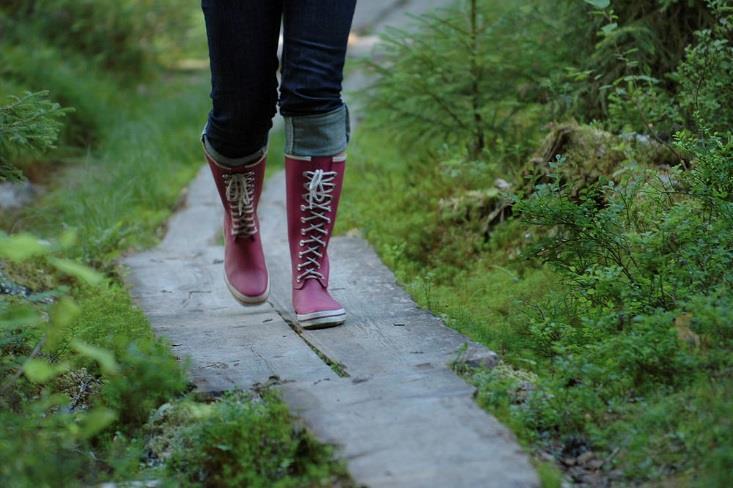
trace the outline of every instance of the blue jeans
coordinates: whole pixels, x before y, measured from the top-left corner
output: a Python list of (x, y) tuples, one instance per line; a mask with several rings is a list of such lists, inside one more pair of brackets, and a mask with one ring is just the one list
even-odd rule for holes
[[(278, 104), (285, 121), (286, 153), (298, 156), (332, 156), (345, 150), (349, 137), (348, 110), (341, 98), (344, 61), (356, 0), (202, 0), (209, 47), (213, 106), (204, 131), (204, 141), (208, 149), (224, 164), (243, 164), (259, 157), (266, 151), (268, 134)], [(281, 24), (284, 41), (279, 98), (277, 76), (278, 63), (277, 50)]]

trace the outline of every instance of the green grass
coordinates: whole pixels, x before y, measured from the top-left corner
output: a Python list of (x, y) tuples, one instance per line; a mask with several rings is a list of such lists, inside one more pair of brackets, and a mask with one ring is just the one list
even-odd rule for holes
[(279, 129), (271, 131), (269, 139), (268, 154), (266, 172), (266, 178), (268, 178), (278, 171), (284, 168), (284, 158), (285, 134), (283, 129), (279, 127)]
[(150, 245), (159, 237), (159, 228), (181, 196), (181, 190), (201, 165), (201, 152), (198, 141), (201, 122), (207, 107), (205, 77), (201, 75), (174, 76), (162, 83), (144, 87), (144, 95), (132, 95), (121, 105), (100, 103), (96, 109), (116, 113), (113, 121), (99, 128), (99, 148), (86, 154), (81, 163), (73, 165), (58, 178), (51, 192), (23, 216), (21, 226), (45, 234), (53, 234), (65, 227), (75, 228), (78, 233), (80, 245), (78, 251), (84, 259), (97, 265), (109, 263), (122, 252)]

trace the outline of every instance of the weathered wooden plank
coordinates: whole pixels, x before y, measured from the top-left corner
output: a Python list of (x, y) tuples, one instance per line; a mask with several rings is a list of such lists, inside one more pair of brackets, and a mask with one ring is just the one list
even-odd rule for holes
[(207, 392), (218, 392), (235, 389), (246, 389), (271, 382), (286, 382), (295, 381), (307, 383), (333, 380), (338, 376), (313, 353), (282, 319), (277, 313), (271, 310), (258, 313), (211, 314), (205, 313), (154, 317), (151, 321), (156, 332), (169, 339), (175, 354), (188, 360), (192, 380), (200, 390)]
[[(314, 331), (302, 331), (303, 337), (330, 359), (342, 365), (351, 376), (365, 377), (402, 370), (408, 373), (429, 364), (435, 367), (446, 366), (460, 355), (469, 362), (490, 365), (496, 362), (496, 354), (444, 325), (439, 319), (427, 311), (418, 308), (405, 291), (397, 284), (393, 274), (380, 260), (366, 242), (359, 238), (334, 237), (329, 248), (332, 266), (331, 292), (343, 304), (348, 313), (346, 326)], [(263, 194), (262, 205), (264, 215), (280, 213), (284, 218), (270, 218), (262, 230), (267, 247), (268, 266), (272, 277), (271, 300), (281, 314), (293, 322), (290, 293), (290, 266), (284, 217), (284, 182), (282, 173), (273, 176)]]
[(129, 271), (126, 278), (133, 297), (149, 318), (156, 333), (168, 339), (175, 354), (188, 363), (190, 376), (199, 391), (210, 393), (234, 389), (248, 389), (275, 379), (282, 382), (295, 381), (305, 383), (331, 380), (338, 377), (268, 304), (244, 308), (232, 298), (223, 280), (223, 248), (214, 244), (220, 231), (221, 211), (208, 168), (203, 167), (189, 188), (185, 205), (170, 220), (166, 237), (156, 249), (126, 257), (123, 261)]
[[(211, 245), (213, 237), (203, 233), (187, 244), (164, 242), (155, 250), (125, 259), (131, 271), (128, 280), (136, 298), (150, 318), (155, 331), (169, 339), (176, 354), (189, 360), (192, 379), (202, 392), (252, 388), (277, 376), (285, 401), (322, 440), (338, 444), (356, 481), (369, 486), (536, 486), (535, 474), (509, 432), (472, 402), (472, 389), (445, 367), (466, 343), (478, 356), (493, 361), (493, 354), (442, 325), (437, 318), (415, 306), (366, 243), (355, 238), (334, 238), (334, 293), (349, 309), (351, 316), (345, 327), (306, 333), (307, 340), (330, 358), (344, 365), (352, 378), (339, 378), (268, 305), (244, 309), (230, 297), (221, 279), (221, 248)], [(262, 230), (271, 269), (273, 295), (285, 317), (289, 308), (289, 263), (285, 230), (282, 174), (270, 181), (263, 199)], [(169, 234), (194, 226), (188, 219), (219, 219), (218, 206), (195, 204), (182, 210), (171, 223)], [(204, 189), (211, 186), (207, 179), (198, 177), (189, 193), (205, 200)], [(218, 232), (218, 226), (211, 226), (208, 232)]]
[(167, 250), (171, 254), (177, 255), (184, 254), (192, 250), (199, 251), (208, 247), (216, 245), (216, 240), (221, 231), (222, 215), (218, 196), (215, 190), (212, 176), (208, 168), (203, 167), (197, 174), (195, 178), (186, 190), (183, 207), (174, 214), (169, 221), (166, 235), (157, 250)]
[(509, 431), (475, 405), (472, 399), (472, 389), (448, 370), (442, 369), (423, 374), (419, 373), (376, 376), (369, 380), (340, 379), (313, 385), (290, 384), (279, 387), (285, 400), (319, 438), (339, 446), (353, 477), (365, 486), (406, 488), (415, 487), (537, 487), (537, 480), (524, 455)]
[[(455, 486), (510, 487), (538, 486), (536, 475), (510, 432), (473, 402), (473, 389), (446, 367), (463, 351), (469, 360), (490, 365), (496, 361), (495, 354), (443, 325), (438, 318), (416, 306), (407, 293), (398, 286), (391, 271), (384, 266), (371, 248), (360, 238), (335, 237), (329, 249), (332, 265), (331, 290), (347, 309), (348, 318), (344, 325), (336, 328), (301, 332), (304, 338), (326, 356), (343, 367), (350, 377), (314, 385), (288, 384), (281, 388), (285, 401), (322, 440), (339, 445), (351, 473), (358, 482), (368, 486), (389, 487)], [(266, 223), (262, 228), (272, 282), (271, 301), (282, 315), (293, 321), (290, 299), (290, 268), (285, 223), (283, 174), (278, 174), (269, 179), (261, 204)]]
[[(226, 287), (223, 279), (222, 248), (208, 247), (197, 252), (187, 251), (176, 254), (166, 249), (158, 249), (126, 258), (124, 262), (131, 271), (127, 281), (132, 285), (132, 293), (149, 316), (205, 312), (215, 313), (244, 309), (234, 302)], [(254, 307), (250, 310), (264, 310), (269, 308), (267, 304)]]

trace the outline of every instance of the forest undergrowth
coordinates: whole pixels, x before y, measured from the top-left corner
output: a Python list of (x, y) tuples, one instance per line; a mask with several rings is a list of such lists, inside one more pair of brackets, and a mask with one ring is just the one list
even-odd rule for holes
[(416, 32), (391, 30), (367, 67), (374, 75), (374, 87), (363, 92), (366, 117), (352, 149), (340, 232), (359, 228), (420, 304), (443, 317), (447, 324), (496, 350), (504, 360), (493, 370), (470, 370), (457, 361), (456, 368), (478, 387), (478, 402), (512, 427), (534, 456), (546, 485), (559, 485), (562, 479), (588, 485), (661, 483), (666, 486), (729, 486), (733, 481), (733, 285), (733, 4), (727, 1), (623, 0), (526, 1), (466, 0), (447, 10), (416, 19)]

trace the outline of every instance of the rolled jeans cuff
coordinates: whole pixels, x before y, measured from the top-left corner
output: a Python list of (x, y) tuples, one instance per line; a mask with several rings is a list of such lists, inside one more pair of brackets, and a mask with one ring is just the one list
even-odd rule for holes
[(250, 155), (234, 158), (227, 157), (218, 152), (210, 143), (206, 136), (208, 124), (204, 128), (201, 136), (201, 140), (205, 150), (215, 161), (221, 165), (229, 167), (237, 167), (253, 163), (258, 161), (267, 153), (268, 147), (266, 145)]
[(350, 137), (350, 127), (348, 107), (344, 104), (335, 110), (321, 114), (294, 116), (284, 116), (285, 126), (285, 154), (304, 157), (331, 156), (339, 154), (346, 150)]

